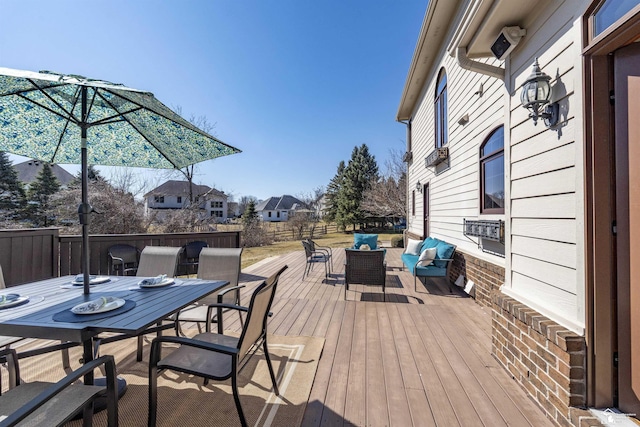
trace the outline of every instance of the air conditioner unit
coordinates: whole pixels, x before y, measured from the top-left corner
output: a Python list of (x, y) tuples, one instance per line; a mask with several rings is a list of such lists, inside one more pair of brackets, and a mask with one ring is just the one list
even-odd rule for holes
[(448, 159), (448, 147), (442, 147), (438, 148), (431, 153), (425, 158), (426, 167), (430, 167), (435, 166), (439, 164)]

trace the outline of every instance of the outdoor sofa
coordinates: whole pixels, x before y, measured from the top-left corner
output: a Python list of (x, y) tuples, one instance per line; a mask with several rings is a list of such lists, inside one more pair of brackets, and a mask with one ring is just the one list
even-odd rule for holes
[[(453, 258), (456, 246), (439, 239), (432, 237), (427, 237), (424, 241), (407, 238), (407, 243), (405, 246), (405, 251), (401, 256), (402, 264), (414, 275), (414, 290), (416, 287), (417, 277), (448, 277), (448, 269)], [(421, 255), (423, 258), (423, 262), (419, 264)]]

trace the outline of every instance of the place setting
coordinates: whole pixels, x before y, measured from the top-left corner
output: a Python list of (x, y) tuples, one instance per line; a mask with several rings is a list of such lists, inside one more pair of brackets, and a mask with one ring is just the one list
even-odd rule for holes
[(9, 293), (0, 295), (0, 309), (6, 309), (18, 306), (25, 304), (29, 302), (29, 296), (22, 296), (16, 293)]
[(129, 290), (148, 290), (168, 287), (169, 286), (180, 283), (180, 281), (164, 274), (153, 277), (144, 278), (137, 283), (136, 285), (129, 287)]
[[(117, 278), (113, 278), (108, 276), (90, 275), (90, 282), (89, 280), (90, 287), (92, 287), (111, 282), (117, 281)], [(74, 279), (69, 283), (64, 284), (59, 287), (65, 289), (69, 289), (82, 288), (84, 284), (84, 278), (83, 274), (79, 274), (74, 277)]]
[(53, 321), (70, 322), (81, 322), (91, 320), (97, 320), (120, 314), (129, 311), (137, 305), (135, 301), (113, 296), (101, 296), (94, 299), (77, 304), (70, 308), (57, 313), (53, 315)]

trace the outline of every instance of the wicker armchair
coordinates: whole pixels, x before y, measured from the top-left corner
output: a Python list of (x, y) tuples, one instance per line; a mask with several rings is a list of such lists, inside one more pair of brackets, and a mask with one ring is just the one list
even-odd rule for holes
[(382, 287), (383, 295), (383, 299), (386, 299), (385, 291), (386, 271), (385, 253), (384, 249), (374, 250), (345, 249), (346, 258), (345, 265), (345, 298), (350, 284), (376, 285)]

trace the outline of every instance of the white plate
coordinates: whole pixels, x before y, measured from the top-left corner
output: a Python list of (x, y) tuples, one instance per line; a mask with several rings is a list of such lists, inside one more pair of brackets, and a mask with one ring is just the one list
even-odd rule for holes
[(75, 306), (70, 310), (75, 314), (96, 314), (111, 311), (121, 307), (125, 304), (125, 300), (120, 298), (115, 298), (110, 302), (102, 306), (99, 306), (100, 302), (102, 298), (90, 301)]
[(152, 284), (144, 284), (143, 281), (138, 282), (138, 285), (142, 288), (151, 288), (167, 286), (172, 284), (176, 282), (174, 278), (167, 278), (158, 283)]
[[(111, 279), (107, 276), (97, 276), (90, 279), (90, 285), (96, 285), (105, 283), (110, 281)], [(74, 285), (82, 285), (84, 284), (83, 280), (79, 281), (75, 278), (71, 283)]]
[(29, 300), (29, 296), (21, 296), (16, 299), (8, 302), (2, 303), (0, 303), (0, 309), (3, 309), (13, 307), (17, 305), (19, 305)]

